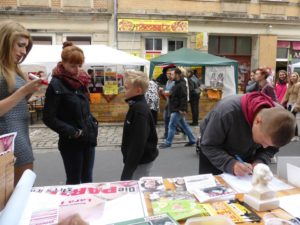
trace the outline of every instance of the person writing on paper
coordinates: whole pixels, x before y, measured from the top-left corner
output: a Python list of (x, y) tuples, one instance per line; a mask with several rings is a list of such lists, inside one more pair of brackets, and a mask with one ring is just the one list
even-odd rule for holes
[[(242, 95), (229, 96), (221, 100), (212, 111), (207, 114), (200, 126), (201, 139), (200, 141), (199, 164), (199, 174), (210, 173), (216, 175), (225, 172), (239, 176), (251, 174), (254, 167), (257, 163), (269, 164), (271, 159), (278, 150), (279, 147), (283, 146), (289, 142), (293, 136), (295, 128), (295, 120), (294, 115), (278, 105), (268, 96), (261, 92), (255, 92)], [(235, 156), (239, 156), (243, 162), (239, 161)]]
[(26, 169), (33, 169), (33, 163), (34, 159), (31, 145), (29, 137), (29, 131), (28, 127), (29, 121), (29, 114), (27, 102), (33, 92), (38, 91), (41, 84), (41, 79), (30, 81), (21, 70), (19, 64), (24, 61), (24, 60), (32, 48), (32, 40), (29, 32), (20, 24), (13, 21), (4, 21), (0, 23), (0, 135), (12, 132), (17, 132), (17, 136), (15, 140), (15, 148), (14, 153), (16, 160), (14, 171), (14, 181), (15, 186)]
[(44, 123), (50, 128), (59, 134), (58, 148), (62, 157), (67, 178), (65, 184), (76, 184), (92, 182), (92, 175), (94, 163), (95, 151), (95, 146), (97, 145), (98, 123), (91, 113), (90, 108), (88, 94), (88, 86), (90, 77), (81, 68), (84, 61), (84, 54), (82, 50), (71, 42), (64, 42), (61, 55), (62, 61), (57, 64), (53, 71), (53, 77), (46, 91), (43, 118)]

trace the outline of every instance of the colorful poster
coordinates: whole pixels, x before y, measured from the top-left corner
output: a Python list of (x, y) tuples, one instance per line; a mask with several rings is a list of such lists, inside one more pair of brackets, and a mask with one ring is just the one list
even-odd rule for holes
[(181, 33), (187, 33), (188, 31), (188, 21), (182, 21), (162, 20), (150, 20), (130, 19), (118, 19), (118, 31), (121, 32), (160, 32)]

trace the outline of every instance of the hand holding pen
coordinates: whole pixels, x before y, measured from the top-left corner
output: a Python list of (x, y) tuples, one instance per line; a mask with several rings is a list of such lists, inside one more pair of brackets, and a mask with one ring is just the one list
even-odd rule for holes
[(234, 175), (238, 176), (242, 176), (251, 175), (253, 171), (253, 168), (251, 164), (245, 162), (237, 155), (235, 155), (235, 157), (237, 161), (234, 165), (233, 170)]

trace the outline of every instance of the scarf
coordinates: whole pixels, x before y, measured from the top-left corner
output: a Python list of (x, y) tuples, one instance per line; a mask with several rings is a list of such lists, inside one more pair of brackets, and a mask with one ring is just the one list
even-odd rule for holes
[(252, 127), (254, 119), (257, 113), (263, 108), (271, 108), (275, 106), (274, 102), (273, 101), (270, 97), (265, 94), (261, 92), (251, 92), (253, 93), (248, 93), (243, 95), (241, 98), (241, 102), (242, 110), (246, 120), (250, 126), (251, 127)]
[(53, 76), (58, 78), (60, 79), (66, 84), (74, 90), (81, 89), (85, 92), (88, 92), (88, 84), (90, 83), (91, 79), (89, 75), (84, 71), (82, 70), (77, 74), (73, 74), (67, 71), (66, 71), (61, 62), (59, 62), (55, 68), (53, 70)]

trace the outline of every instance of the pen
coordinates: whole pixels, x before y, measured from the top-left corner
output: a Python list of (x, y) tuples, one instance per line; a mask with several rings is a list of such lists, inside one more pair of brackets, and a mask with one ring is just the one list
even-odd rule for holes
[(246, 166), (250, 169), (251, 169), (251, 173), (248, 175), (252, 175), (252, 168), (251, 168), (248, 166), (246, 164), (242, 159), (240, 156), (236, 155), (235, 154), (235, 158), (240, 162)]

